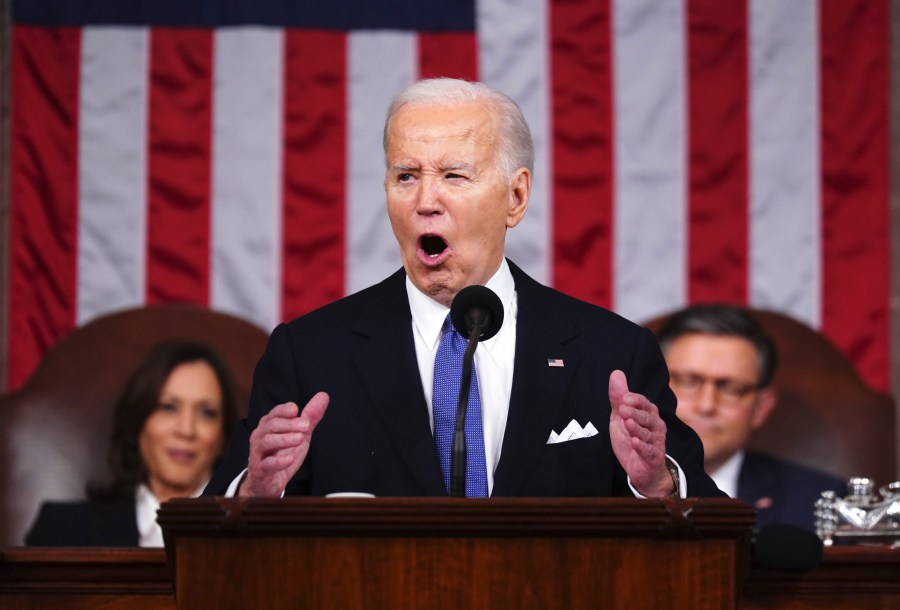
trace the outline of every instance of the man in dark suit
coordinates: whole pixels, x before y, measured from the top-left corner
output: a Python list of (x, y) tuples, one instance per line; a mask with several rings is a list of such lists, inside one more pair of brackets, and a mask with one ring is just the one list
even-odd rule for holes
[(678, 416), (701, 436), (705, 453), (705, 468), (721, 490), (753, 505), (757, 510), (757, 528), (772, 523), (786, 523), (814, 530), (814, 505), (823, 490), (832, 490), (844, 496), (845, 486), (838, 477), (745, 448), (751, 432), (762, 426), (776, 405), (777, 395), (771, 384), (776, 368), (776, 350), (772, 341), (746, 310), (728, 305), (706, 304), (689, 307), (670, 316), (657, 333), (670, 371), (670, 384), (678, 399)]
[(446, 332), (445, 318), (455, 295), (469, 285), (486, 285), (500, 297), (505, 319), (497, 335), (479, 344), (475, 353), (476, 387), (480, 398), (486, 490), (488, 496), (636, 496), (649, 497), (721, 495), (702, 468), (702, 446), (696, 435), (675, 417), (675, 399), (668, 387), (666, 367), (652, 334), (608, 311), (571, 298), (535, 282), (504, 257), (505, 234), (524, 217), (530, 197), (534, 154), (530, 133), (520, 110), (508, 97), (481, 84), (437, 78), (416, 83), (393, 100), (384, 129), (387, 208), (404, 267), (380, 283), (276, 328), (256, 369), (247, 420), (237, 429), (229, 456), (204, 493), (265, 497), (293, 494), (368, 493), (380, 496), (447, 495), (447, 463), (436, 447), (436, 355)]

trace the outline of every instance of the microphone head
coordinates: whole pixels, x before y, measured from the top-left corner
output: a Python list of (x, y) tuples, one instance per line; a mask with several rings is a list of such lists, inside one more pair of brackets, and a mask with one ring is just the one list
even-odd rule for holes
[(823, 543), (817, 535), (806, 529), (794, 525), (778, 523), (772, 523), (762, 527), (755, 537), (753, 543), (753, 555), (756, 562), (763, 566), (776, 569), (800, 571), (813, 569), (821, 563), (823, 555)]
[(468, 338), (473, 326), (480, 325), (482, 329), (477, 340), (481, 341), (489, 339), (495, 335), (502, 326), (503, 318), (503, 306), (498, 296), (488, 288), (478, 285), (470, 285), (459, 291), (452, 302), (450, 314), (453, 323), (458, 332)]

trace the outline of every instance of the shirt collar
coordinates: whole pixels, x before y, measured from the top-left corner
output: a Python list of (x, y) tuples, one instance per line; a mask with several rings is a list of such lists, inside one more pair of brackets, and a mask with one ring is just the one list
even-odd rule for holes
[[(415, 331), (424, 343), (432, 349), (436, 349), (441, 337), (441, 330), (447, 315), (449, 308), (434, 300), (417, 289), (407, 275), (406, 280), (406, 288)], [(497, 271), (485, 285), (500, 297), (504, 312), (509, 312), (515, 293), (515, 283), (507, 262), (504, 257)], [(489, 348), (493, 338), (482, 343)]]
[[(157, 526), (157, 514), (160, 507), (160, 504), (157, 498), (146, 484), (142, 483), (135, 488), (135, 497), (137, 524), (139, 535), (143, 540), (153, 535)], [(206, 483), (204, 483), (189, 497), (198, 497), (204, 490)]]
[(146, 484), (139, 484), (135, 491), (137, 525), (141, 546), (149, 545), (156, 546), (158, 536), (156, 530), (157, 526), (156, 517), (160, 504), (158, 500)]

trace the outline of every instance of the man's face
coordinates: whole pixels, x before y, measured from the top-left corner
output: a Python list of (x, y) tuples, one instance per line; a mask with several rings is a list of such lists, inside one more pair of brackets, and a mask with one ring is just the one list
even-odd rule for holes
[(759, 375), (756, 350), (750, 341), (739, 337), (691, 333), (675, 338), (664, 351), (670, 374), (670, 385), (677, 398), (677, 416), (699, 434), (704, 446), (706, 471), (712, 473), (745, 445), (751, 432), (762, 425), (774, 406), (775, 396), (772, 389), (758, 389)]
[(518, 224), (526, 210), (531, 183), (529, 170), (521, 168), (510, 179), (503, 175), (498, 163), (499, 133), (493, 105), (481, 101), (443, 106), (406, 106), (396, 113), (389, 129), (385, 186), (388, 212), (406, 273), (419, 290), (449, 307), (458, 290), (473, 284), (484, 285), (498, 269), (503, 256), (506, 230)]

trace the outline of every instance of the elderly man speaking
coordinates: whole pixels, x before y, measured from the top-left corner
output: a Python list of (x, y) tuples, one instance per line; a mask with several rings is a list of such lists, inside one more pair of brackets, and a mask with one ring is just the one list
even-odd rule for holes
[(533, 178), (533, 144), (525, 118), (511, 98), (480, 83), (449, 79), (420, 80), (394, 98), (384, 128), (386, 207), (404, 267), (379, 283), (276, 328), (256, 368), (247, 419), (238, 427), (229, 454), (204, 493), (251, 497), (359, 492), (382, 496), (438, 496), (450, 493), (450, 441), (459, 390), (459, 362), (466, 344), (447, 314), (455, 296), (469, 285), (484, 285), (499, 296), (504, 320), (496, 335), (477, 344), (465, 417), (465, 496), (632, 496), (649, 498), (722, 495), (703, 469), (702, 445), (693, 431), (677, 419), (664, 361), (653, 334), (607, 310), (582, 302), (539, 284), (504, 257), (505, 236), (526, 214)]

